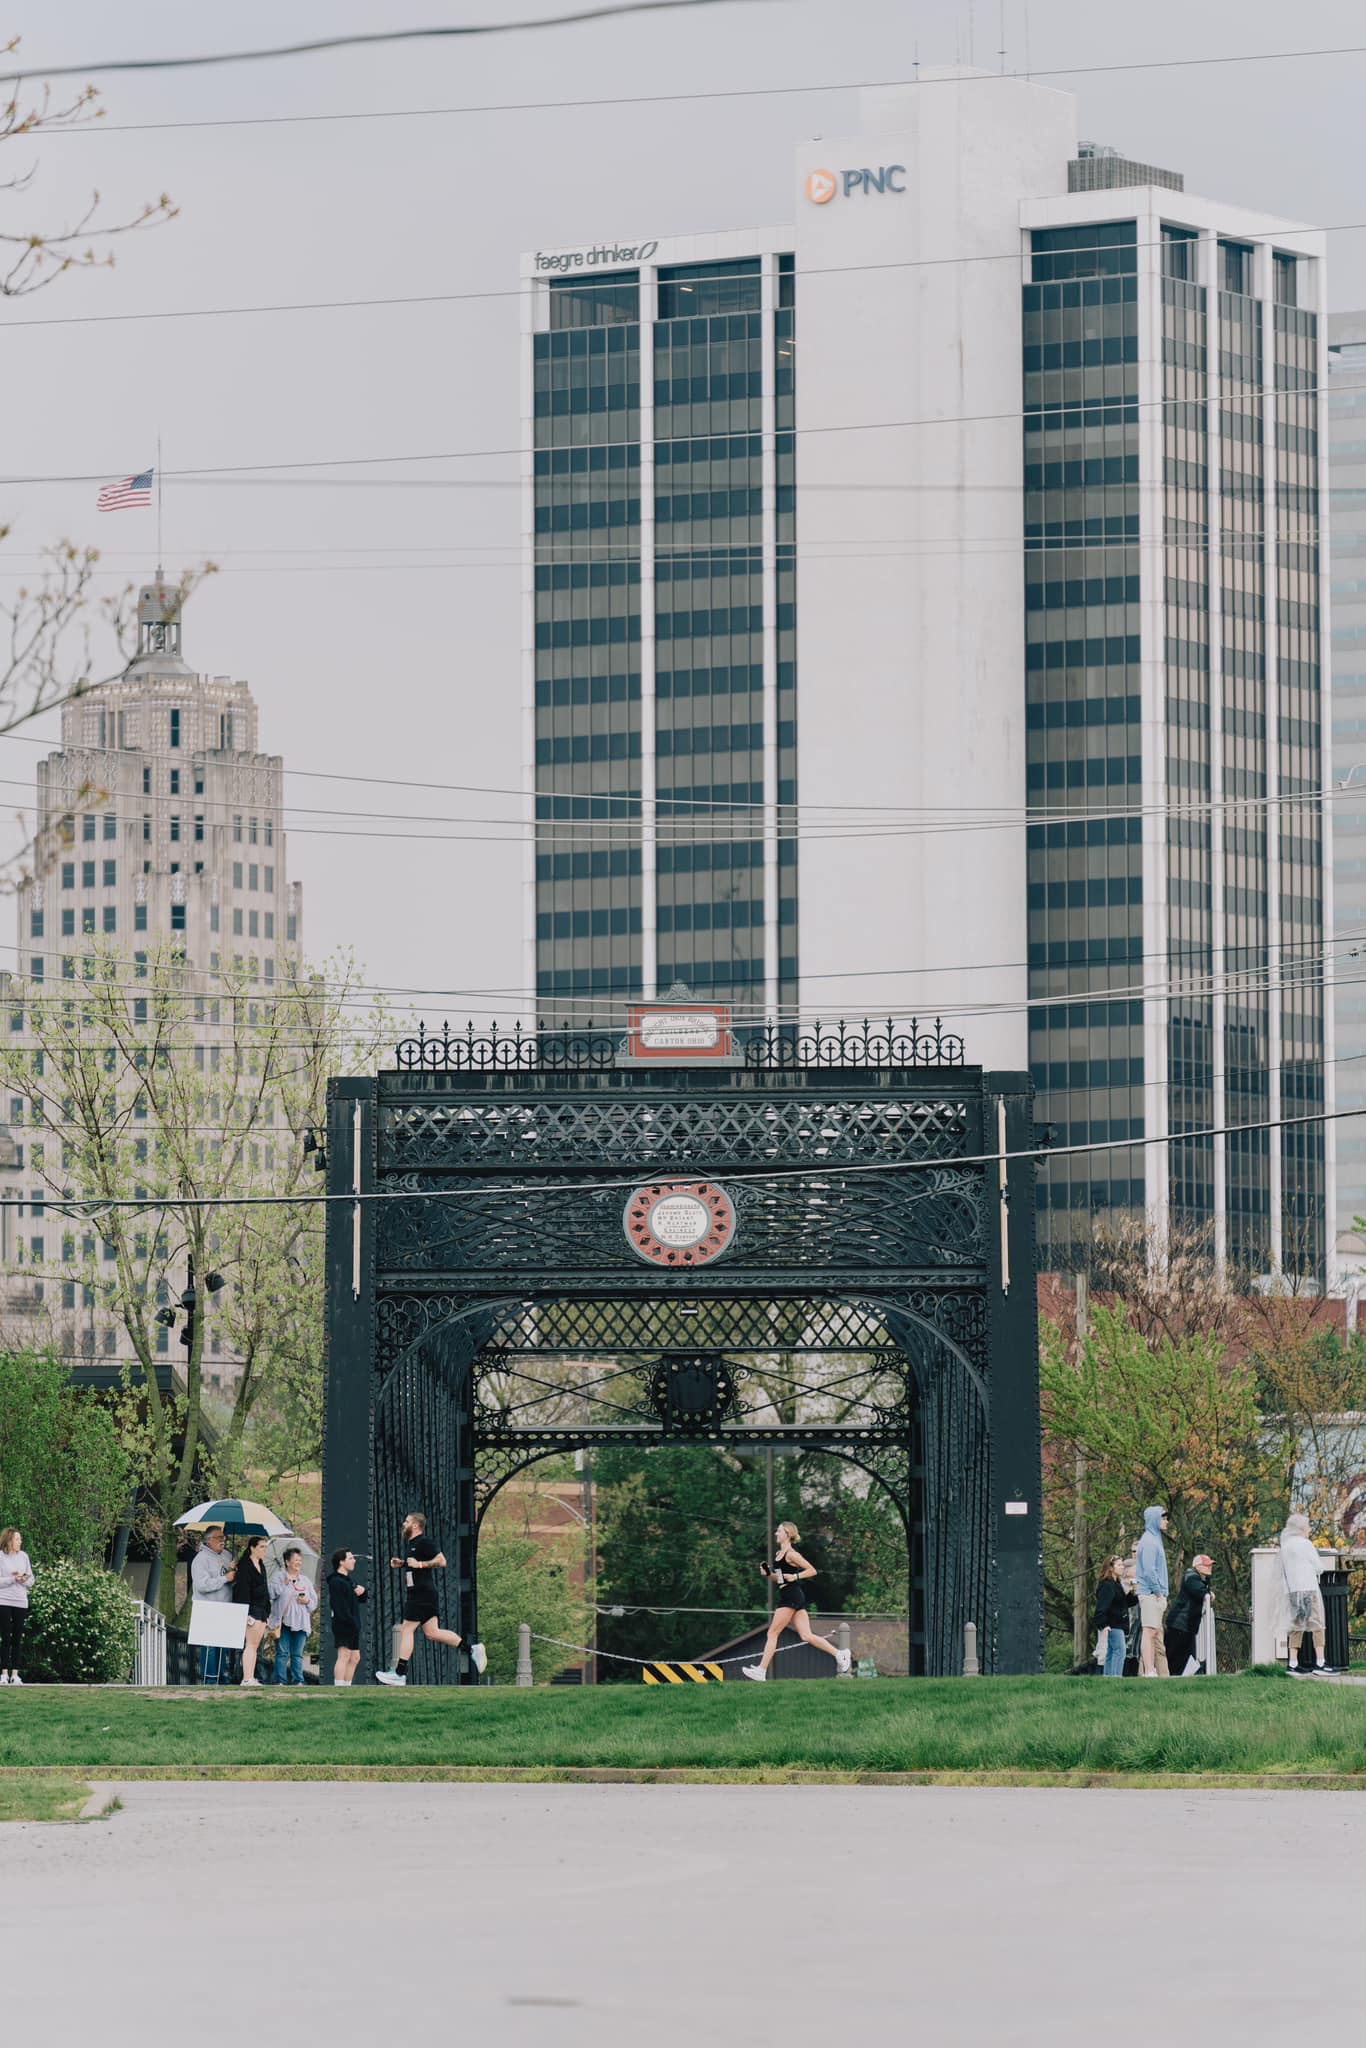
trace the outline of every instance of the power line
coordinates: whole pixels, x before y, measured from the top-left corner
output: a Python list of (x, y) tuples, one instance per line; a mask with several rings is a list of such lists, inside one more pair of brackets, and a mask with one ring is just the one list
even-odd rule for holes
[[(96, 74), (177, 70), (317, 54), (333, 50), (434, 40), (467, 39), (584, 25), (601, 20), (719, 5), (741, 4), (741, 0), (611, 0), (611, 4), (583, 7), (565, 14), (522, 18), (482, 24), (444, 25), (355, 33), (315, 39), (287, 45), (199, 55), (105, 60), (96, 62), (35, 67), (0, 75), (4, 83)], [(752, 4), (771, 4), (771, 0), (752, 0)]]
[[(480, 302), (525, 298), (533, 285), (549, 283), (526, 276), (518, 285), (447, 293), (411, 294), (303, 302), (279, 302), (203, 308), (149, 309), (118, 313), (54, 316), (7, 320), (0, 324), (8, 331), (45, 327), (227, 317)], [(1011, 250), (929, 258), (884, 259), (876, 262), (801, 267), (792, 273), (797, 280), (874, 273), (948, 269), (1007, 262), (1018, 266), (1027, 252), (1021, 243)], [(1255, 234), (1253, 240), (1282, 243), (1308, 236), (1366, 231), (1366, 221), (1325, 225), (1287, 225)], [(586, 296), (613, 275), (607, 271), (577, 288)], [(1162, 248), (1160, 239), (1126, 245), (1136, 250)], [(1289, 398), (1301, 394), (1287, 392), (1276, 395)], [(1113, 254), (1111, 245), (1096, 246)], [(104, 474), (97, 478), (72, 479), (104, 481)], [(1084, 245), (1071, 254), (1086, 253)]]
[[(426, 39), (479, 36), (568, 26), (610, 17), (695, 5), (718, 4), (718, 0), (620, 0), (620, 4), (598, 7), (564, 15), (496, 24), (370, 32), (322, 39), (291, 45), (181, 58), (130, 59), (61, 66), (43, 66), (4, 75), (5, 82), (109, 72), (190, 68), (244, 61), (266, 60), (343, 48)], [(913, 84), (923, 91), (934, 86), (1020, 82), (1021, 74), (980, 72), (898, 80), (839, 82), (820, 87), (773, 87), (675, 95), (648, 95), (609, 99), (494, 104), (450, 109), (397, 110), (401, 113), (444, 113), (501, 112), (656, 103), (661, 100), (766, 96), (823, 90), (838, 91)], [(1206, 57), (1170, 58), (1028, 69), (1028, 83), (1041, 78), (1093, 76), (1348, 57), (1366, 54), (1366, 44), (1262, 52), (1224, 53)], [(376, 118), (365, 115), (272, 117), (281, 120)], [(150, 126), (243, 125), (236, 123), (135, 124)]]
[[(807, 1179), (821, 1180), (821, 1200), (828, 1199), (830, 1181), (870, 1176), (945, 1171), (1025, 1159), (1042, 1165), (1055, 1158), (1137, 1150), (1331, 1123), (1366, 1115), (1366, 1107), (1307, 1113), (1165, 1133), (1058, 1146), (1036, 1145), (1020, 1149), (922, 1159), (822, 1165), (817, 1173), (810, 1166), (758, 1171), (724, 1171), (727, 1185), (751, 1185)], [(427, 1188), (245, 1196), (73, 1197), (70, 1205), (97, 1212), (86, 1219), (98, 1230), (99, 1212), (304, 1206), (317, 1206), (501, 1199), (630, 1192), (648, 1176), (648, 1168), (636, 1175), (600, 1181), (555, 1182), (551, 1180), (496, 1186), (483, 1179), (461, 1188)], [(0, 1208), (13, 1208), (28, 1198), (0, 1196)], [(685, 1178), (688, 1169), (680, 1166), (661, 1177)]]

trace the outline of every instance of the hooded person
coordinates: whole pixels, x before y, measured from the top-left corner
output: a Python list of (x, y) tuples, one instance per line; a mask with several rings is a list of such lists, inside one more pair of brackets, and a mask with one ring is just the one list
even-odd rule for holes
[(1169, 1587), (1166, 1555), (1162, 1537), (1169, 1524), (1165, 1507), (1154, 1505), (1144, 1509), (1144, 1534), (1138, 1543), (1136, 1555), (1136, 1588), (1138, 1592), (1142, 1627), (1141, 1662), (1143, 1676), (1158, 1676), (1157, 1651), (1164, 1625)]
[(1330, 1670), (1325, 1660), (1325, 1614), (1318, 1574), (1332, 1563), (1328, 1556), (1318, 1551), (1309, 1538), (1309, 1520), (1304, 1514), (1290, 1514), (1279, 1538), (1282, 1572), (1282, 1598), (1278, 1637), (1283, 1631), (1288, 1637), (1289, 1670), (1297, 1675), (1299, 1653), (1304, 1633), (1313, 1635), (1316, 1674)]
[(1195, 1647), (1207, 1599), (1212, 1600), (1210, 1585), (1214, 1561), (1206, 1554), (1196, 1555), (1184, 1576), (1168, 1611), (1165, 1627), (1165, 1646), (1170, 1675), (1182, 1676), (1195, 1653)]

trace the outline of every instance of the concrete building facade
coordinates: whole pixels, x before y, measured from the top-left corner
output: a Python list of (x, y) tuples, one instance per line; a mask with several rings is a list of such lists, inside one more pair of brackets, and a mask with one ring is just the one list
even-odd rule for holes
[[(120, 678), (94, 688), (62, 707), (62, 744), (38, 764), (32, 878), (18, 894), (17, 964), (19, 984), (77, 984), (97, 948), (115, 946), (136, 975), (138, 962), (163, 948), (184, 955), (187, 973), (208, 988), (219, 969), (257, 985), (267, 999), (302, 940), (302, 887), (287, 878), (282, 759), (260, 751), (258, 710), (247, 683), (194, 673), (182, 656), (179, 592), (158, 575), (138, 592), (138, 649)], [(81, 1310), (74, 1285), (35, 1277), (33, 1269), (60, 1256), (61, 1231), (49, 1191), (30, 1183), (24, 1098), (7, 1092), (0, 1117), (7, 1188), (20, 1205), (0, 1210), (0, 1256), (9, 1315)], [(216, 1002), (186, 1004), (192, 1044), (221, 1039)], [(71, 1332), (75, 1345), (116, 1349), (120, 1333), (78, 1315)], [(23, 993), (12, 992), (4, 1016), (13, 1043), (23, 1044)]]
[(1324, 281), (1322, 239), (1295, 224), (1185, 193), (1180, 177), (1080, 143), (1073, 97), (1018, 80), (955, 72), (864, 95), (859, 132), (796, 148), (792, 226), (538, 251), (524, 258), (526, 511), (527, 992), (544, 1015), (605, 1015), (681, 980), (747, 1018), (884, 1013), (942, 1016), (986, 1066), (1031, 1066), (1060, 1151), (1041, 1178), (1039, 1226), (1049, 1264), (1085, 1261), (1099, 1219), (1180, 1220), (1233, 1267), (1325, 1271), (1332, 1232), (1332, 1019), (1323, 1013), (1323, 942), (1331, 923), (1323, 798), (1327, 688), (1318, 528), (1323, 486)]

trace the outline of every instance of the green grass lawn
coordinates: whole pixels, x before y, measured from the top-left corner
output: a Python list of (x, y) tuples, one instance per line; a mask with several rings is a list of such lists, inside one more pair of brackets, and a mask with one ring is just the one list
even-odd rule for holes
[(89, 1795), (90, 1787), (74, 1776), (34, 1770), (18, 1775), (0, 1776), (0, 1823), (19, 1821), (72, 1821), (77, 1819)]
[(35, 1688), (0, 1699), (0, 1769), (60, 1768), (90, 1775), (124, 1767), (190, 1775), (201, 1769), (282, 1768), (319, 1776), (343, 1768), (700, 1770), (751, 1775), (809, 1771), (1163, 1775), (1366, 1775), (1366, 1691), (1274, 1676), (1148, 1684), (1072, 1679), (818, 1682), (667, 1688), (414, 1689), (410, 1692), (307, 1690), (134, 1692)]

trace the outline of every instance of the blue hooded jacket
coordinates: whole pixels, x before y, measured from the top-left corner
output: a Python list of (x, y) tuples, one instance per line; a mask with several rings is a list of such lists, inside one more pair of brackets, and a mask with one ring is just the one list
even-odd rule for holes
[(1161, 1506), (1150, 1506), (1144, 1510), (1145, 1533), (1138, 1543), (1136, 1555), (1136, 1583), (1139, 1594), (1157, 1595), (1165, 1598), (1169, 1591), (1168, 1574), (1165, 1549), (1161, 1539), (1160, 1524), (1166, 1510)]

